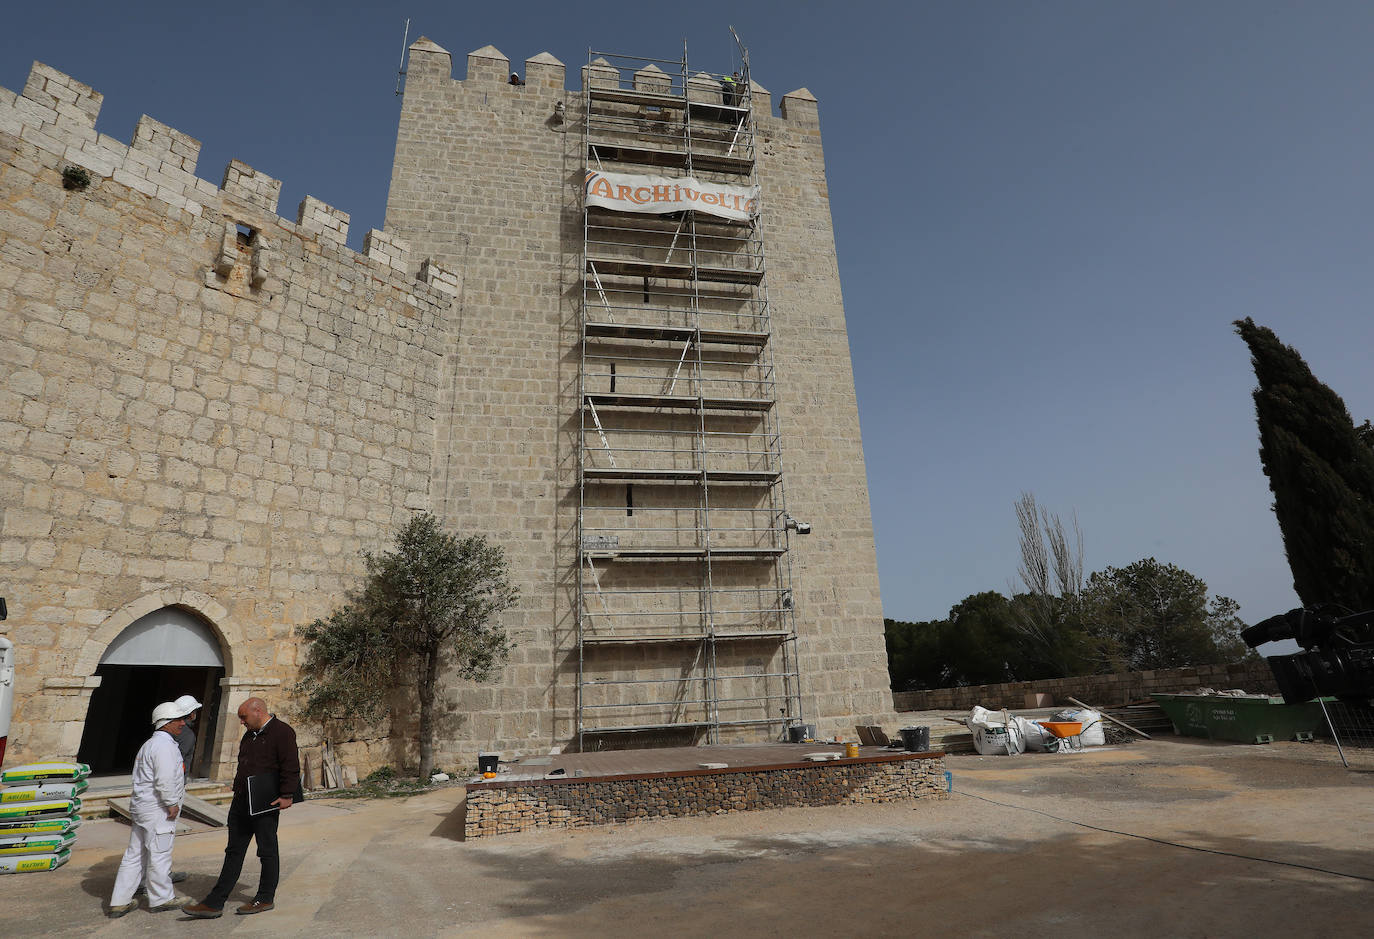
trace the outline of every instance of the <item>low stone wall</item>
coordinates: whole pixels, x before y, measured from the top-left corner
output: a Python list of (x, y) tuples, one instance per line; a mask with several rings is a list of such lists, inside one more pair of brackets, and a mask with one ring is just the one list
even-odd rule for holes
[(948, 798), (944, 754), (928, 753), (856, 758), (824, 762), (608, 777), (475, 783), (467, 787), (465, 834), (469, 838), (547, 828), (581, 828), (651, 818), (709, 815), (794, 806), (817, 806)]
[(1147, 697), (1150, 693), (1175, 693), (1210, 687), (1220, 690), (1240, 688), (1251, 692), (1277, 694), (1278, 688), (1270, 669), (1264, 661), (1225, 665), (1200, 666), (1135, 672), (893, 693), (895, 711), (965, 710), (977, 705), (990, 708), (1024, 708), (1026, 693), (1048, 693), (1056, 703), (1065, 703), (1070, 695), (1092, 705), (1112, 706)]

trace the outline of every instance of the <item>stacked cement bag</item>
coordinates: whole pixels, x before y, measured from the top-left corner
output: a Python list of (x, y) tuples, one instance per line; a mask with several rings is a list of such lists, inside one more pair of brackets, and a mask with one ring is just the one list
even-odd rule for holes
[(85, 764), (61, 761), (28, 764), (0, 772), (0, 869), (0, 873), (54, 870), (68, 862), (80, 823), (80, 794), (86, 790), (90, 768)]

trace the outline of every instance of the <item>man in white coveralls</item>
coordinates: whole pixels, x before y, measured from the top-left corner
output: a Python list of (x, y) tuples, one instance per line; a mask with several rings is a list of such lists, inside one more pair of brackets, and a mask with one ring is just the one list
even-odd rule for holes
[(130, 839), (118, 870), (110, 900), (109, 917), (118, 918), (135, 908), (134, 892), (145, 878), (151, 913), (179, 909), (192, 901), (174, 895), (171, 880), (172, 853), (176, 824), (185, 790), (182, 757), (175, 738), (182, 730), (187, 711), (175, 702), (159, 704), (152, 713), (154, 732), (137, 753), (133, 770), (130, 809), (132, 824)]

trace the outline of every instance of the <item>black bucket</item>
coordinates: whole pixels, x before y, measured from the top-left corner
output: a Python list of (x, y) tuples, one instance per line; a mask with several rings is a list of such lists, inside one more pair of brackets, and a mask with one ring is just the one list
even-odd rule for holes
[(909, 752), (928, 752), (930, 748), (930, 728), (926, 726), (914, 726), (901, 728), (900, 732), (905, 750)]
[(500, 756), (499, 758), (499, 753), (479, 753), (478, 758), (478, 773), (497, 773)]
[(815, 725), (811, 724), (794, 724), (788, 727), (788, 733), (789, 741), (793, 743), (801, 743), (808, 739), (814, 738), (815, 734)]

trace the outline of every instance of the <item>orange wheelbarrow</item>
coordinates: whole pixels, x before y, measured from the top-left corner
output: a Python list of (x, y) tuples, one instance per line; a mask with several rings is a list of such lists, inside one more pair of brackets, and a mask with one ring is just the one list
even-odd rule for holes
[(1062, 745), (1071, 750), (1082, 750), (1080, 735), (1083, 729), (1083, 722), (1073, 721), (1041, 721), (1040, 724), (1053, 736), (1062, 742)]

